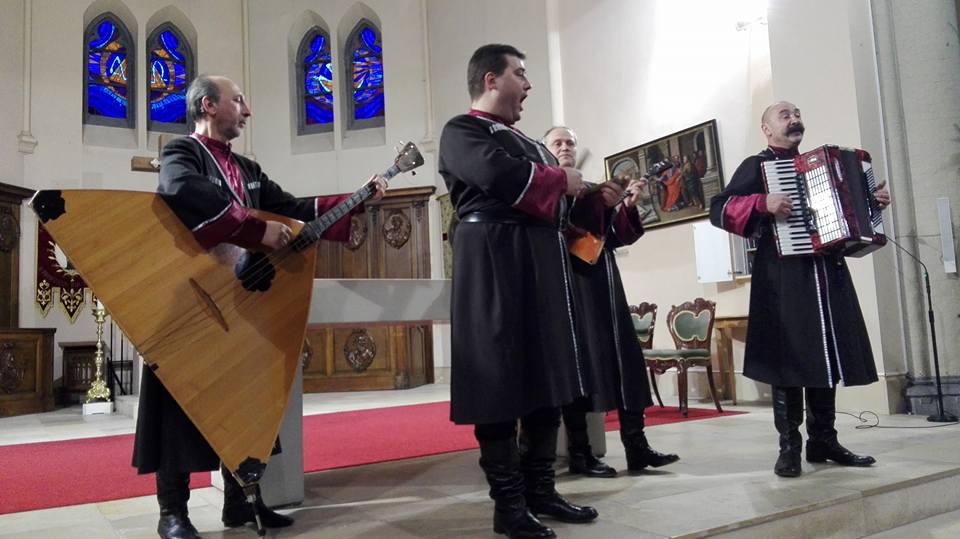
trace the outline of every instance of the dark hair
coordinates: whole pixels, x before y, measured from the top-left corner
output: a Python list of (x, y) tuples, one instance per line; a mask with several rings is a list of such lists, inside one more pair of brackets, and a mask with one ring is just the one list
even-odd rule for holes
[(202, 99), (207, 96), (213, 102), (218, 104), (221, 96), (219, 87), (213, 77), (206, 75), (199, 75), (189, 86), (186, 94), (187, 114), (190, 119), (195, 122), (203, 118), (206, 114), (203, 109)]
[(497, 75), (502, 74), (507, 66), (507, 56), (513, 56), (522, 60), (526, 58), (525, 54), (511, 45), (499, 44), (490, 44), (479, 47), (473, 54), (468, 64), (467, 79), (468, 89), (471, 99), (478, 99), (484, 92), (484, 75), (491, 72)]

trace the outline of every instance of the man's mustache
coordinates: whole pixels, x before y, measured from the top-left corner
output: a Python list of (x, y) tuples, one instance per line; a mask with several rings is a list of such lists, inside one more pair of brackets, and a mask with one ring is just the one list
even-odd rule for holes
[(789, 126), (786, 132), (787, 135), (791, 135), (795, 133), (803, 134), (805, 132), (805, 128), (803, 124), (794, 124), (796, 125)]

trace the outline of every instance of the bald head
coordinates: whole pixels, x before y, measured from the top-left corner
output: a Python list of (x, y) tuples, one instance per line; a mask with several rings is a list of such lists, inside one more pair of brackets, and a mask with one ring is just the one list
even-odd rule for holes
[(779, 101), (765, 108), (761, 117), (761, 128), (770, 146), (786, 149), (794, 149), (798, 147), (803, 138), (805, 127), (801, 119), (799, 108), (792, 103), (785, 101)]

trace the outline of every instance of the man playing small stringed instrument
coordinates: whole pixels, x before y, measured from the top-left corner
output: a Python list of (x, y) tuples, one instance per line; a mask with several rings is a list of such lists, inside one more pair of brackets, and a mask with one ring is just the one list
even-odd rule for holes
[[(231, 151), (230, 141), (240, 135), (251, 112), (239, 87), (227, 77), (201, 76), (193, 81), (186, 94), (187, 112), (196, 127), (192, 135), (171, 141), (162, 151), (158, 191), (173, 211), (193, 233), (199, 244), (208, 251), (224, 243), (258, 251), (282, 249), (294, 238), (287, 224), (261, 219), (248, 210), (255, 208), (305, 221), (312, 221), (350, 196), (338, 195), (298, 199), (270, 180), (257, 163)], [(221, 469), (224, 480), (223, 524), (229, 528), (255, 521), (254, 507), (246, 499), (238, 482), (226, 468), (220, 466), (220, 459), (151, 369), (143, 369), (133, 462), (139, 473), (156, 472), (157, 496), (160, 508), (159, 535), (165, 538), (192, 538), (200, 536), (188, 518), (189, 473)], [(294, 520), (269, 510), (258, 496), (256, 508), (265, 527), (288, 527)], [(349, 237), (349, 219), (341, 219), (320, 235), (324, 240), (346, 241)], [(387, 180), (375, 174), (368, 180), (376, 189), (373, 200), (382, 198)]]
[[(644, 409), (652, 404), (642, 350), (636, 337), (618, 268), (612, 250), (617, 247), (632, 244), (644, 233), (642, 220), (636, 207), (646, 180), (633, 178), (623, 187), (616, 181), (605, 182), (585, 191), (574, 206), (572, 224), (600, 238), (596, 246), (601, 251), (588, 256), (593, 262), (586, 262), (578, 256), (571, 257), (577, 319), (583, 336), (582, 356), (593, 365), (593, 372), (598, 373), (600, 393), (577, 399), (562, 408), (563, 420), (568, 433), (569, 469), (571, 473), (595, 477), (614, 477), (617, 471), (593, 455), (587, 435), (586, 411), (619, 409), (620, 431), (629, 471), (638, 471), (650, 466), (657, 467), (672, 463), (679, 459), (677, 455), (660, 453), (650, 447), (644, 432)], [(575, 166), (578, 152), (576, 133), (566, 127), (558, 126), (546, 131), (543, 142), (562, 166)], [(603, 204), (590, 203), (593, 197), (601, 197)]]

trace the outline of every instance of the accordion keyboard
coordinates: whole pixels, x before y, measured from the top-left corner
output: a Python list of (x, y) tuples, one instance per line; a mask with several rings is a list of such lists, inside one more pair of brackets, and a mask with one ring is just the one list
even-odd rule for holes
[(786, 194), (789, 198), (793, 207), (790, 215), (782, 219), (776, 219), (774, 223), (775, 235), (781, 255), (793, 255), (814, 254), (814, 249), (811, 233), (814, 227), (804, 193), (805, 185), (798, 177), (793, 159), (783, 160), (767, 161), (763, 163), (764, 174), (769, 192)]

